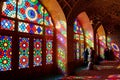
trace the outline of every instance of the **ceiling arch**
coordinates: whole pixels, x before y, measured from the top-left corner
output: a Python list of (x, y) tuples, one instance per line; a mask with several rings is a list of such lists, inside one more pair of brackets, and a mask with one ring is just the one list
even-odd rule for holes
[(89, 19), (93, 21), (93, 25), (95, 25), (92, 27), (96, 28), (97, 25), (98, 27), (101, 23), (104, 27), (106, 31), (107, 30), (109, 32), (113, 32), (110, 34), (115, 34), (119, 32), (120, 31), (116, 31), (116, 28), (120, 30), (120, 0), (57, 0), (61, 6), (67, 19), (68, 24), (71, 25), (73, 24), (74, 20), (78, 14), (82, 12), (83, 11), (85, 11), (88, 15), (89, 18), (91, 18)]

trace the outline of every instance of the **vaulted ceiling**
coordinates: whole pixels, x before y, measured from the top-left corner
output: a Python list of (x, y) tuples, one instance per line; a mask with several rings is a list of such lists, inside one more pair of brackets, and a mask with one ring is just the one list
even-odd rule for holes
[(85, 11), (89, 17), (91, 21), (92, 20), (93, 21), (93, 25), (94, 29), (98, 27), (101, 23), (105, 29), (105, 31), (106, 29), (108, 33), (115, 36), (120, 39), (120, 36), (117, 34), (120, 34), (120, 0), (57, 0), (61, 7), (62, 8), (67, 20), (69, 25), (72, 25), (74, 20), (77, 16), (77, 15), (83, 11)]

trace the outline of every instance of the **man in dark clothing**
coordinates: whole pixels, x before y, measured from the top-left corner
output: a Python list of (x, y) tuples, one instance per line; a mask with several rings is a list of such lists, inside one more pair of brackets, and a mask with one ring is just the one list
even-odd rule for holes
[(95, 51), (91, 46), (90, 49), (90, 60), (88, 64), (88, 70), (93, 70), (93, 67), (95, 63), (95, 55), (96, 55)]
[(88, 63), (88, 58), (89, 52), (87, 47), (83, 53), (84, 59), (84, 64), (87, 65)]
[(105, 48), (104, 52), (104, 56), (105, 58), (103, 59), (108, 60), (109, 58), (109, 48)]

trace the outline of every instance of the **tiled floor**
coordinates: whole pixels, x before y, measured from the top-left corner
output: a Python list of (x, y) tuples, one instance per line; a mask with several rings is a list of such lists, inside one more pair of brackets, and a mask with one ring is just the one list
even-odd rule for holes
[(16, 80), (120, 80), (120, 62), (118, 61), (104, 61), (100, 63), (100, 65), (94, 65), (94, 69), (92, 70), (88, 70), (87, 67), (81, 67), (75, 70), (75, 72), (74, 76), (68, 75), (70, 76), (65, 77), (62, 75), (56, 75), (58, 74), (54, 75), (50, 75), (42, 77), (37, 76), (39, 77), (32, 77), (31, 75), (31, 79), (29, 75), (27, 78), (23, 79), (24, 78), (18, 79)]
[(81, 71), (81, 69), (77, 69), (76, 72), (75, 76), (70, 76), (62, 78), (62, 80), (120, 80), (120, 62), (116, 61), (103, 61), (103, 63), (102, 61), (100, 65), (95, 65), (93, 70), (88, 70), (87, 67), (82, 69)]

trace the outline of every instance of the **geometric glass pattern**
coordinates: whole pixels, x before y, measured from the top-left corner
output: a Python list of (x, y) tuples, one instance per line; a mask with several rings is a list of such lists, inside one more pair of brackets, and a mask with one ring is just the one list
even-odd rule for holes
[(29, 66), (29, 38), (21, 38), (20, 36), (19, 41), (19, 69), (22, 68), (28, 68)]
[(82, 33), (80, 36), (80, 40), (84, 40), (84, 35)]
[(53, 36), (53, 31), (52, 27), (46, 27), (45, 30), (45, 35), (49, 36)]
[[(12, 17), (8, 19), (1, 18), (0, 29), (8, 30), (12, 31), (15, 31), (16, 32), (14, 32), (15, 36), (14, 34), (15, 38), (17, 36), (16, 33), (19, 32), (26, 33), (43, 35), (43, 36), (43, 39), (46, 35), (50, 37), (51, 38), (50, 36), (53, 36), (53, 26), (52, 19), (48, 13), (48, 12), (42, 5), (39, 0), (5, 0), (3, 3), (1, 14), (3, 16), (10, 17)], [(29, 38), (21, 37), (19, 37), (19, 65), (19, 69), (24, 68), (28, 68), (30, 63), (29, 62)], [(0, 40), (0, 69), (1, 71), (3, 70), (2, 68), (4, 67), (4, 72), (6, 68), (6, 70), (11, 70), (11, 58), (10, 56), (7, 56), (8, 51), (10, 52), (9, 55), (12, 55), (12, 37), (4, 36), (2, 36), (3, 37), (6, 39), (10, 40), (11, 44), (11, 49), (7, 50), (4, 50), (1, 48), (2, 44)], [(34, 66), (38, 66), (42, 65), (42, 39), (36, 39), (34, 38), (33, 43), (34, 44), (33, 51), (33, 64)], [(53, 59), (52, 55), (53, 51), (52, 46), (53, 48), (53, 40), (47, 40), (46, 43), (46, 60), (46, 64), (50, 64), (53, 63)], [(10, 61), (9, 67), (7, 67), (6, 66), (6, 65), (1, 67), (1, 61), (5, 59), (1, 58), (2, 55), (6, 57), (5, 58), (6, 60), (2, 62), (2, 64), (7, 62), (8, 64), (9, 63)], [(11, 18), (16, 18), (16, 16), (18, 20), (14, 21), (15, 20)], [(37, 37), (39, 35), (34, 35), (33, 37)], [(21, 34), (21, 36), (24, 36), (26, 34)], [(15, 22), (17, 25), (19, 26), (15, 26)], [(44, 27), (44, 29), (42, 25), (46, 26)], [(43, 30), (44, 32), (44, 36), (43, 34)], [(0, 37), (1, 39), (2, 41), (1, 35)], [(16, 31), (16, 29), (19, 31)], [(11, 19), (13, 20), (8, 20)], [(31, 37), (30, 35), (29, 37)], [(5, 44), (6, 46), (6, 43)], [(7, 45), (8, 47), (8, 44)], [(8, 62), (7, 61), (8, 59)]]
[(24, 20), (36, 23), (41, 24), (43, 24), (43, 11), (44, 7), (39, 3), (39, 0), (18, 0), (18, 8), (17, 15), (18, 19)]
[(12, 50), (12, 37), (10, 36), (1, 36), (0, 34), (0, 71), (4, 71), (11, 70), (11, 64)]
[(43, 28), (40, 26), (29, 23), (19, 22), (18, 25), (18, 31), (21, 32), (29, 33), (33, 34), (37, 34), (42, 35), (43, 33)]
[(1, 25), (0, 29), (2, 29), (14, 31), (15, 26), (15, 22), (14, 21), (2, 18), (1, 19)]
[(34, 66), (38, 66), (42, 65), (42, 39), (34, 39), (34, 50), (33, 48), (34, 52), (33, 50), (34, 62)]
[(74, 39), (76, 40), (80, 40), (80, 35), (78, 34), (74, 34)]
[(79, 25), (79, 22), (77, 22), (77, 18), (74, 23), (74, 33), (84, 34), (83, 33), (80, 23)]
[(75, 50), (74, 48), (75, 52), (76, 57), (75, 57), (78, 61), (79, 59), (83, 52), (82, 52), (84, 49), (84, 39), (82, 27), (80, 23), (77, 19), (75, 19), (73, 27), (74, 29), (74, 38), (75, 44), (74, 42), (75, 46)]
[(2, 10), (2, 15), (10, 17), (15, 18), (16, 14), (16, 0), (5, 0), (7, 1), (3, 3)]
[(53, 24), (50, 16), (47, 11), (48, 10), (44, 10), (44, 25), (49, 26), (53, 26)]
[(52, 58), (53, 49), (52, 51), (53, 44), (51, 43), (54, 41), (50, 40), (47, 40), (46, 43), (46, 64), (50, 64), (53, 63)]

